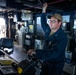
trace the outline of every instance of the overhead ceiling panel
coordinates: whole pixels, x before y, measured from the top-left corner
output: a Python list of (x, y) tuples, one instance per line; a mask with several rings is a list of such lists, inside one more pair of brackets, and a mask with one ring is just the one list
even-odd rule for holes
[(47, 11), (51, 12), (49, 11), (54, 10), (69, 11), (67, 12), (72, 11), (76, 11), (76, 1), (74, 0), (0, 0), (0, 6), (2, 6), (8, 8), (14, 8), (19, 10), (24, 9), (26, 10), (27, 9), (38, 12), (38, 11), (41, 12), (42, 6), (42, 4), (46, 2), (47, 4), (48, 2), (48, 6)]
[(2, 7), (6, 7), (6, 0), (0, 0), (0, 6)]
[(76, 10), (75, 6), (76, 8), (76, 1), (74, 0), (14, 0), (17, 2), (23, 3), (23, 4), (27, 9), (27, 7), (31, 9), (32, 8), (33, 9), (34, 7), (36, 11), (36, 9), (41, 9), (42, 8), (42, 4), (46, 2), (47, 4), (48, 2), (48, 9), (51, 10), (58, 9), (56, 10), (69, 11)]

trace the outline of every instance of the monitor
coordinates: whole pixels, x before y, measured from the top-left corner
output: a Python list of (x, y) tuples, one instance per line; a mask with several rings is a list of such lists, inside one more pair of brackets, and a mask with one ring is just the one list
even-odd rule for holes
[(34, 33), (34, 25), (33, 20), (28, 20), (28, 27), (29, 33)]
[(26, 50), (33, 49), (34, 49), (34, 40), (33, 35), (26, 34), (25, 37), (25, 46)]
[(37, 17), (36, 18), (36, 35), (39, 36), (44, 36), (44, 32), (41, 26), (41, 17), (39, 16)]
[(62, 19), (63, 17), (62, 22), (70, 22), (70, 15), (64, 15), (63, 14)]
[(73, 29), (76, 29), (76, 20), (75, 18), (74, 23)]
[(70, 31), (71, 29), (71, 27), (70, 22), (63, 22), (62, 25), (62, 29), (65, 31)]
[(23, 19), (21, 20), (33, 20), (33, 14), (32, 13), (28, 13), (22, 12), (21, 18)]
[(43, 48), (43, 44), (42, 40), (38, 39), (35, 39), (35, 49), (42, 49)]

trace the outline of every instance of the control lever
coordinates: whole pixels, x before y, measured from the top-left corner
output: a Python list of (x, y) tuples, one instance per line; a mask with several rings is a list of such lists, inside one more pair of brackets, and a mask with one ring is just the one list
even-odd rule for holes
[(40, 69), (41, 69), (43, 65), (40, 59), (38, 59), (36, 55), (33, 54), (32, 56), (30, 55), (28, 55), (29, 60), (33, 61), (37, 64), (35, 66)]

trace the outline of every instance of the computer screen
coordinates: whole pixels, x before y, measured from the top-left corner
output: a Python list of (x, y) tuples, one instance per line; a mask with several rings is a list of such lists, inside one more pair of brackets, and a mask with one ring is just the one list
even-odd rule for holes
[(62, 22), (70, 22), (70, 15), (64, 15), (63, 14), (62, 19), (63, 17)]
[(34, 33), (34, 25), (33, 20), (28, 20), (28, 29), (29, 33)]
[(28, 13), (22, 12), (21, 16), (22, 20), (33, 20), (33, 14), (32, 13)]
[(75, 18), (74, 23), (73, 29), (76, 29), (76, 20)]
[(44, 32), (41, 26), (41, 17), (39, 16), (37, 17), (36, 18), (36, 35), (39, 36), (44, 36)]
[(70, 31), (71, 29), (71, 27), (70, 22), (63, 22), (62, 25), (62, 29), (65, 31)]
[(42, 49), (43, 47), (43, 41), (39, 39), (35, 39), (35, 49)]

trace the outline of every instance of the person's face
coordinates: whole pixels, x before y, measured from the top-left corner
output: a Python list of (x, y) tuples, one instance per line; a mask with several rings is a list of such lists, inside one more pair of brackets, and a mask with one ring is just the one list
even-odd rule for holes
[(50, 25), (49, 26), (51, 30), (55, 30), (55, 31), (59, 29), (60, 28), (61, 22), (59, 22), (56, 18), (52, 17), (51, 17), (50, 21)]

